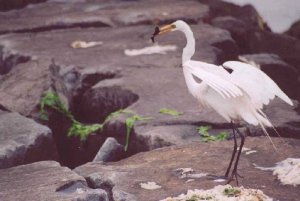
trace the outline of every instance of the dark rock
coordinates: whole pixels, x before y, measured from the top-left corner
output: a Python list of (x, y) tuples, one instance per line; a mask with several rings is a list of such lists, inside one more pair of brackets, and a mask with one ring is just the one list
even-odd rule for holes
[(119, 160), (123, 157), (124, 153), (124, 146), (118, 143), (118, 141), (114, 138), (110, 137), (108, 138), (107, 138), (98, 152), (93, 160), (93, 162), (101, 161), (106, 162), (115, 161)]
[(242, 7), (231, 3), (225, 2), (218, 0), (199, 0), (199, 2), (208, 5), (210, 10), (209, 18), (207, 19), (209, 23), (210, 22), (216, 17), (231, 16), (238, 19), (242, 20), (251, 30), (266, 30), (270, 31), (270, 29), (267, 24), (266, 24), (258, 13), (253, 6), (249, 5), (242, 6)]
[(250, 27), (243, 21), (241, 19), (235, 18), (231, 16), (223, 16), (221, 17), (217, 17), (212, 20), (211, 23), (213, 26), (227, 30), (230, 32), (232, 37), (239, 47), (239, 53), (244, 53), (249, 51), (248, 40), (248, 36), (250, 31)]
[(6, 74), (11, 71), (12, 68), (20, 63), (24, 63), (30, 60), (30, 58), (26, 56), (15, 54), (10, 54), (4, 53), (3, 49), (0, 45), (0, 75), (2, 75)]
[[(196, 173), (208, 173), (214, 175), (223, 175), (229, 162), (233, 144), (232, 140), (215, 143), (197, 143), (181, 146), (173, 146), (148, 152), (140, 153), (124, 160), (112, 163), (94, 163), (92, 162), (76, 168), (74, 171), (88, 179), (91, 185), (96, 185), (104, 181), (109, 181), (111, 188), (110, 190), (114, 196), (115, 189), (120, 192), (134, 196), (135, 200), (139, 200), (156, 201), (171, 196), (176, 196), (182, 193), (186, 193), (187, 189), (207, 189), (219, 184), (209, 178), (203, 177), (187, 182), (188, 178), (182, 178), (175, 172), (179, 168), (192, 168)], [(272, 138), (278, 149), (275, 153), (269, 140), (265, 137), (248, 137), (246, 141), (245, 147), (258, 151), (250, 155), (242, 154), (239, 165), (239, 173), (244, 177), (239, 179), (239, 184), (248, 188), (260, 189), (275, 200), (296, 201), (298, 197), (299, 191), (299, 187), (287, 186), (281, 185), (279, 181), (268, 171), (263, 171), (255, 168), (253, 164), (254, 163), (261, 167), (272, 167), (276, 163), (289, 157), (300, 158), (300, 141), (293, 139), (286, 139), (284, 143), (282, 139)], [(154, 190), (146, 190), (141, 188), (139, 184), (148, 182), (149, 181), (155, 182), (162, 188)]]
[(300, 48), (300, 41), (295, 38), (285, 35), (263, 31), (261, 32), (256, 32), (252, 33), (249, 37), (249, 48), (251, 53), (271, 53), (276, 54), (285, 61), (291, 65), (297, 68), (298, 72), (300, 68), (299, 64), (300, 62), (299, 56)]
[(93, 159), (101, 146), (104, 142), (107, 136), (101, 134), (94, 133), (90, 133), (89, 137), (84, 141), (80, 140), (80, 138), (76, 136), (68, 136), (69, 129), (71, 126), (71, 122), (69, 118), (62, 114), (57, 112), (52, 112), (49, 117), (49, 120), (48, 124), (52, 131), (54, 136), (62, 165), (66, 166), (72, 169), (77, 166), (93, 160)]
[(43, 200), (56, 201), (67, 201), (71, 200), (82, 201), (108, 201), (107, 193), (100, 189), (92, 189), (88, 188), (87, 183), (84, 178), (71, 171), (71, 170), (65, 167), (61, 167), (57, 162), (51, 161), (43, 161), (26, 165), (0, 170), (0, 199), (3, 201), (15, 201), (24, 200), (39, 201)]
[(300, 20), (296, 22), (295, 22), (286, 33), (287, 34), (298, 39), (300, 39)]
[(8, 1), (4, 0), (0, 0), (0, 11), (6, 11), (14, 9), (19, 9), (24, 7), (29, 4), (39, 3), (47, 1), (48, 0), (12, 0)]
[[(202, 20), (208, 13), (208, 7), (197, 2), (189, 0), (184, 2), (173, 0), (158, 1), (160, 0), (143, 1), (134, 1), (128, 2), (116, 1), (88, 2), (90, 1), (80, 2), (68, 2), (70, 1), (61, 2), (49, 1), (45, 3), (30, 6), (21, 10), (12, 11), (7, 13), (0, 13), (0, 33), (19, 32), (36, 32), (47, 31), (55, 29), (61, 29), (73, 27), (80, 27), (84, 28), (89, 27), (118, 26), (144, 24), (151, 24), (164, 23), (174, 21), (177, 19), (184, 19), (192, 23), (196, 23)], [(189, 7), (189, 11), (187, 14), (185, 7)]]
[(244, 61), (255, 64), (256, 66), (260, 66), (260, 69), (263, 71), (273, 79), (279, 86), (290, 98), (297, 99), (299, 100), (300, 96), (300, 93), (298, 89), (298, 86), (300, 86), (299, 77), (299, 75), (297, 71), (293, 66), (289, 65), (278, 57), (277, 55), (273, 54), (251, 54), (249, 55), (241, 55), (239, 58)]
[(89, 123), (98, 122), (102, 122), (105, 118), (108, 115), (112, 112), (125, 108), (132, 104), (138, 100), (138, 95), (129, 90), (123, 89), (120, 87), (105, 87), (99, 88), (89, 90), (85, 92), (82, 96), (76, 97), (76, 102), (74, 106), (74, 113), (78, 118), (81, 121)]
[(37, 161), (44, 160), (58, 159), (56, 147), (53, 139), (51, 130), (50, 129), (16, 113), (10, 113), (4, 112), (0, 114), (0, 137), (1, 141), (0, 158), (0, 168), (6, 168), (18, 165), (25, 164)]
[[(278, 99), (274, 99), (276, 100), (271, 101), (269, 105), (264, 109), (265, 114), (267, 115), (277, 131), (276, 133), (273, 128), (268, 128), (268, 132), (272, 135), (278, 137), (278, 135), (283, 136), (281, 137), (295, 138), (300, 139), (300, 126), (298, 122), (300, 122), (300, 113), (295, 110), (299, 107), (299, 103), (297, 101), (293, 101), (294, 105), (293, 107)], [(253, 126), (251, 130), (250, 128), (250, 133), (253, 134), (257, 134), (262, 135), (262, 131), (259, 127), (255, 127), (253, 130)]]

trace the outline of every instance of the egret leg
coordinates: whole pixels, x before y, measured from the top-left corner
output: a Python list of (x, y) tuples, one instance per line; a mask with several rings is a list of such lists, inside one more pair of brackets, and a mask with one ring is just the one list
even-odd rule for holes
[(238, 178), (239, 174), (237, 173), (237, 169), (240, 157), (242, 150), (245, 140), (245, 136), (237, 129), (235, 129), (237, 133), (238, 133), (241, 138), (241, 142), (238, 153), (237, 157), (235, 161), (234, 167), (232, 171), (231, 175), (227, 182), (228, 183), (229, 183), (233, 180), (234, 176), (235, 178), (238, 186)]
[(237, 150), (237, 141), (235, 132), (235, 128), (233, 124), (233, 122), (231, 122), (232, 130), (234, 138), (234, 146), (230, 162), (225, 174), (225, 178), (228, 178), (230, 170), (231, 170), (231, 167), (235, 157)]

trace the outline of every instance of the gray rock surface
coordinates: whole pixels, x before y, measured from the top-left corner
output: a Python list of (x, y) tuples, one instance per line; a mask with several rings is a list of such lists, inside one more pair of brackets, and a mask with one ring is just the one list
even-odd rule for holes
[[(183, 193), (192, 188), (209, 188), (218, 184), (206, 179), (197, 179), (191, 182), (179, 178), (177, 168), (192, 167), (197, 173), (204, 171), (219, 175), (223, 173), (229, 159), (233, 142), (226, 142), (207, 144), (202, 143), (196, 127), (203, 125), (212, 125), (211, 135), (225, 130), (230, 132), (230, 125), (212, 110), (199, 107), (197, 102), (187, 91), (181, 68), (181, 54), (186, 40), (180, 32), (157, 37), (157, 45), (176, 45), (177, 49), (163, 54), (128, 56), (125, 51), (153, 46), (150, 40), (155, 24), (163, 24), (182, 18), (191, 24), (196, 38), (196, 53), (192, 59), (218, 64), (228, 60), (237, 59), (238, 55), (270, 52), (277, 53), (279, 57), (261, 55), (247, 56), (261, 65), (271, 76), (274, 69), (286, 77), (280, 83), (289, 94), (296, 93), (285, 80), (291, 80), (295, 89), (299, 86), (293, 66), (297, 67), (298, 61), (298, 42), (295, 38), (270, 33), (267, 26), (252, 6), (241, 7), (215, 0), (164, 0), (115, 1), (99, 0), (48, 0), (47, 2), (28, 6), (23, 9), (0, 13), (0, 108), (16, 112), (28, 117), (37, 118), (40, 99), (44, 91), (52, 88), (56, 90), (78, 120), (84, 123), (100, 123), (110, 113), (122, 108), (130, 109), (138, 115), (152, 118), (146, 121), (137, 121), (133, 127), (130, 138), (129, 150), (125, 153), (111, 154), (111, 147), (105, 143), (99, 152), (99, 148), (108, 137), (113, 137), (120, 143), (117, 147), (124, 145), (127, 133), (126, 120), (130, 115), (123, 114), (107, 123), (102, 131), (91, 134), (85, 142), (81, 142), (78, 138), (66, 136), (71, 122), (60, 113), (50, 112), (48, 126), (53, 130), (60, 161), (71, 168), (92, 160), (98, 151), (102, 162), (87, 163), (75, 170), (88, 180), (61, 166), (54, 162), (42, 162), (0, 170), (0, 200), (104, 200), (125, 201), (156, 200), (172, 195)], [(9, 132), (1, 142), (0, 154), (4, 149), (2, 160), (11, 166), (40, 160), (57, 159), (50, 145), (54, 146), (50, 130), (16, 113), (0, 112), (0, 129)], [(254, 188), (261, 188), (269, 195), (277, 199), (291, 201), (300, 194), (298, 189), (283, 186), (269, 173), (254, 169), (252, 163), (256, 163), (261, 166), (270, 166), (287, 157), (299, 157), (299, 140), (290, 139), (279, 147), (279, 151), (275, 154), (267, 138), (248, 138), (246, 146), (257, 149), (260, 154), (243, 156), (241, 163), (242, 185)], [(291, 107), (276, 99), (264, 110), (283, 137), (300, 138), (300, 115), (294, 111), (295, 107)], [(159, 148), (166, 146), (172, 147), (146, 153), (140, 153), (130, 158), (114, 163), (104, 163), (111, 155), (126, 157), (135, 153)], [(74, 48), (70, 45), (77, 40), (88, 42), (100, 42), (99, 45), (87, 48)], [(149, 191), (140, 188), (140, 183), (154, 181), (163, 188), (155, 191)], [(162, 107), (178, 110), (182, 115), (174, 116), (158, 113)], [(251, 135), (263, 135), (260, 128), (250, 127)], [(24, 137), (22, 133), (29, 134), (31, 130), (40, 131), (37, 135)], [(7, 147), (13, 147), (15, 156), (11, 154)], [(11, 135), (9, 131), (15, 131), (16, 137)], [(274, 139), (276, 144), (280, 144), (280, 139)], [(267, 131), (272, 135), (277, 135), (271, 130)], [(44, 143), (44, 138), (49, 146)]]
[(0, 115), (0, 168), (7, 168), (18, 165), (43, 160), (51, 160), (58, 159), (55, 143), (53, 139), (51, 130), (47, 127), (39, 124), (32, 120), (15, 113), (2, 112)]
[(47, 0), (21, 0), (23, 1), (16, 0), (12, 0), (8, 1), (4, 0), (0, 0), (0, 11), (7, 11), (15, 9), (19, 9), (25, 7), (26, 5), (36, 3), (44, 2)]
[[(182, 193), (186, 193), (187, 189), (207, 189), (223, 183), (216, 183), (208, 177), (196, 178), (187, 182), (189, 177), (184, 178), (181, 174), (176, 171), (179, 168), (193, 168), (194, 174), (205, 173), (222, 176), (225, 171), (230, 159), (233, 141), (225, 141), (217, 143), (196, 143), (180, 146), (173, 146), (139, 154), (118, 162), (108, 163), (88, 163), (75, 169), (76, 172), (88, 179), (92, 186), (96, 186), (101, 187), (104, 183), (109, 185), (114, 197), (114, 189), (132, 196), (137, 200), (156, 201), (171, 196), (176, 196)], [(254, 167), (254, 163), (261, 167), (272, 167), (276, 163), (289, 157), (299, 158), (300, 154), (299, 150), (300, 141), (293, 139), (286, 139), (272, 138), (278, 149), (275, 152), (270, 142), (266, 137), (247, 137), (245, 147), (258, 151), (248, 155), (243, 152), (239, 166), (239, 173), (245, 178), (239, 178), (240, 185), (249, 188), (253, 188), (260, 189), (275, 200), (296, 201), (300, 192), (299, 187), (281, 185), (272, 172), (259, 170)], [(142, 189), (140, 185), (149, 181), (155, 182), (162, 188), (154, 190), (150, 190)]]
[[(118, 26), (142, 24), (148, 24), (174, 21), (175, 19), (183, 18), (188, 21), (195, 23), (199, 21), (203, 18), (208, 15), (208, 7), (192, 0), (185, 1), (167, 0), (161, 1), (157, 0), (129, 1), (131, 2), (121, 1), (79, 1), (75, 2), (63, 1), (58, 2), (50, 0), (42, 4), (32, 5), (21, 10), (16, 10), (5, 13), (0, 13), (0, 33), (21, 32), (36, 32), (45, 31), (53, 29), (62, 29), (68, 27), (85, 27)], [(185, 6), (189, 6), (189, 12), (185, 12)]]
[[(11, 34), (1, 36), (1, 43), (5, 52), (17, 52), (36, 59), (36, 66), (30, 65), (31, 61), (20, 65), (28, 65), (26, 72), (34, 72), (36, 68), (45, 75), (31, 74), (30, 76), (37, 79), (30, 79), (28, 85), (38, 86), (30, 99), (24, 99), (24, 104), (32, 106), (23, 108), (19, 104), (15, 104), (13, 100), (20, 96), (19, 90), (23, 90), (25, 84), (14, 86), (16, 92), (13, 92), (3, 84), (0, 89), (3, 95), (0, 99), (0, 103), (6, 108), (26, 114), (32, 114), (37, 106), (38, 100), (44, 88), (49, 87), (50, 83), (48, 68), (51, 63), (51, 58), (55, 58), (55, 63), (59, 66), (69, 89), (74, 91), (73, 110), (76, 117), (82, 122), (91, 123), (101, 122), (107, 114), (121, 108), (127, 107), (140, 115), (153, 117), (151, 121), (138, 122), (134, 127), (130, 147), (134, 147), (133, 153), (142, 150), (146, 150), (172, 144), (182, 144), (182, 138), (187, 142), (196, 139), (200, 140), (196, 131), (186, 137), (179, 137), (175, 140), (171, 133), (176, 131), (181, 126), (188, 130), (195, 130), (196, 126), (210, 124), (227, 129), (229, 125), (213, 111), (199, 108), (197, 102), (187, 91), (181, 68), (181, 52), (186, 40), (180, 33), (174, 33), (156, 38), (159, 45), (176, 45), (178, 49), (165, 55), (157, 54), (134, 56), (126, 56), (123, 51), (127, 50), (144, 48), (152, 45), (149, 39), (153, 31), (153, 26), (133, 26), (135, 27), (72, 29), (33, 34)], [(238, 47), (227, 31), (204, 24), (199, 24), (192, 26), (196, 39), (196, 53), (193, 59), (214, 63), (221, 63), (225, 60), (237, 57)], [(125, 144), (126, 129), (124, 125), (124, 117), (119, 123), (113, 123), (108, 125), (100, 136), (115, 137), (121, 144)], [(74, 49), (69, 46), (74, 40), (95, 41), (103, 41), (102, 45), (84, 49)], [(292, 108), (286, 107), (288, 113), (292, 113), (295, 118), (288, 121), (283, 118), (278, 122), (278, 116), (270, 116), (271, 121), (277, 122), (277, 127), (285, 127), (290, 121), (298, 121), (298, 116)], [(23, 68), (15, 67), (12, 71), (4, 76), (5, 83), (12, 83), (16, 79), (13, 75), (21, 73)], [(164, 107), (177, 110), (184, 114), (178, 117), (159, 114), (159, 110)], [(163, 137), (154, 133), (160, 133), (161, 129), (167, 135)], [(288, 130), (297, 130), (297, 125), (291, 125)], [(42, 85), (36, 84), (37, 81), (43, 83)]]
[[(0, 47), (2, 44), (4, 53), (8, 55), (14, 52), (30, 57), (33, 60), (16, 65), (9, 73), (4, 75), (1, 81), (0, 94), (1, 92), (0, 102), (5, 108), (27, 115), (32, 115), (33, 111), (37, 108), (42, 93), (50, 87), (51, 83), (49, 67), (52, 63), (50, 60), (54, 58), (56, 65), (60, 66), (62, 72), (68, 72), (75, 68), (81, 75), (92, 74), (107, 76), (109, 78), (122, 76), (122, 79), (125, 84), (127, 75), (132, 76), (130, 72), (138, 72), (145, 74), (151, 67), (156, 69), (165, 68), (170, 70), (180, 71), (174, 68), (180, 66), (181, 49), (184, 44), (184, 37), (177, 33), (170, 35), (158, 40), (163, 45), (176, 43), (178, 47), (174, 53), (168, 53), (167, 57), (157, 54), (132, 57), (127, 56), (123, 53), (127, 49), (137, 49), (152, 45), (149, 39), (153, 31), (153, 26), (136, 26), (133, 28), (129, 27), (114, 29), (106, 28), (92, 29), (72, 29), (61, 31), (46, 32), (41, 34), (34, 35), (30, 34), (14, 34), (1, 36)], [(223, 30), (214, 28), (207, 25), (199, 25), (193, 27), (197, 37), (197, 53), (194, 59), (201, 59), (208, 62), (220, 63), (229, 57), (233, 57), (237, 56), (237, 48), (229, 33)], [(92, 48), (82, 49), (74, 49), (70, 47), (71, 43), (77, 39), (88, 41), (103, 41), (104, 44)], [(18, 84), (14, 84), (16, 80), (20, 80)]]
[(100, 189), (88, 189), (86, 180), (69, 169), (65, 167), (61, 167), (57, 162), (51, 161), (43, 161), (2, 170), (0, 170), (0, 201), (18, 201), (22, 200), (39, 201), (43, 200), (52, 201), (68, 201), (72, 200), (81, 201), (109, 201), (106, 192)]
[(101, 161), (106, 162), (115, 161), (119, 160), (123, 158), (125, 153), (124, 152), (124, 146), (118, 143), (118, 141), (114, 138), (111, 137), (107, 138), (101, 147), (93, 160), (93, 162)]

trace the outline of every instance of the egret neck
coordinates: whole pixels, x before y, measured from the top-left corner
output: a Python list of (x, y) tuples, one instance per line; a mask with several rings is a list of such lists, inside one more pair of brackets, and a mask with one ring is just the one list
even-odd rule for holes
[(186, 37), (187, 43), (184, 49), (183, 48), (182, 60), (182, 64), (183, 64), (187, 61), (191, 59), (195, 52), (195, 39), (193, 33), (191, 29), (188, 25), (185, 26), (178, 29), (184, 33)]
[[(186, 43), (187, 41), (185, 48), (183, 48), (182, 59), (182, 66), (186, 61), (191, 60), (191, 58), (195, 52), (195, 39), (192, 31), (190, 27), (189, 26), (184, 24), (183, 26), (181, 25), (178, 29), (184, 33), (186, 37)], [(191, 94), (196, 98), (197, 98), (197, 93), (199, 92), (200, 84), (196, 82), (192, 74), (188, 70), (183, 67), (183, 72), (187, 86)]]

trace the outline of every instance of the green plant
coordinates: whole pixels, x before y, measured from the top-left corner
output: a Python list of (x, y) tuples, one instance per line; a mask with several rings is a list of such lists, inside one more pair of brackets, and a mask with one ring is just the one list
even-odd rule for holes
[(79, 136), (81, 140), (86, 140), (87, 136), (91, 133), (103, 128), (103, 124), (97, 124), (85, 125), (77, 121), (70, 111), (69, 111), (65, 105), (60, 99), (57, 93), (52, 91), (48, 91), (46, 92), (45, 92), (40, 102), (40, 118), (43, 120), (49, 120), (49, 117), (45, 107), (47, 107), (51, 108), (65, 115), (70, 119), (72, 124), (68, 131), (68, 136)]
[(150, 117), (143, 117), (136, 114), (134, 114), (134, 115), (130, 117), (125, 120), (126, 128), (127, 132), (126, 130), (126, 137), (125, 148), (124, 146), (125, 151), (127, 151), (129, 142), (130, 135), (133, 127), (135, 123), (135, 122), (139, 121), (143, 121), (153, 119)]
[(225, 140), (229, 137), (229, 133), (225, 131), (223, 131), (216, 135), (210, 135), (209, 132), (209, 130), (213, 127), (209, 126), (201, 126), (197, 128), (199, 134), (201, 135), (203, 143), (204, 142), (221, 141)]
[(40, 118), (43, 120), (49, 120), (49, 117), (47, 111), (45, 110), (46, 106), (54, 109), (64, 114), (70, 118), (70, 119), (74, 119), (73, 115), (71, 114), (64, 104), (60, 99), (57, 93), (56, 93), (52, 91), (48, 91), (44, 93), (42, 98), (40, 102)]
[(127, 118), (126, 118), (125, 122), (126, 128), (126, 136), (124, 150), (127, 151), (129, 143), (130, 136), (133, 128), (136, 122), (139, 121), (143, 121), (152, 119), (152, 117), (144, 117), (140, 116), (134, 112), (130, 110), (127, 110), (121, 109), (112, 113), (107, 116), (103, 123), (103, 125), (108, 122), (120, 115), (122, 114), (126, 114), (131, 116)]
[(182, 115), (182, 113), (172, 109), (166, 108), (161, 108), (159, 112), (159, 113), (166, 114), (173, 116), (178, 116)]
[(237, 188), (225, 188), (223, 194), (229, 197), (234, 197), (238, 196), (241, 192), (241, 190)]
[(135, 122), (147, 120), (152, 119), (151, 117), (144, 117), (137, 115), (134, 111), (126, 110), (122, 109), (111, 113), (106, 117), (102, 124), (97, 124), (85, 125), (77, 121), (70, 111), (69, 111), (65, 105), (60, 99), (57, 93), (52, 91), (48, 91), (44, 93), (44, 94), (40, 102), (40, 118), (47, 121), (49, 118), (46, 108), (47, 107), (51, 108), (67, 116), (71, 120), (72, 124), (68, 131), (68, 136), (78, 136), (83, 141), (87, 139), (88, 135), (99, 130), (103, 129), (104, 125), (121, 114), (126, 114), (131, 116), (125, 120), (126, 128), (126, 140), (124, 148), (127, 152), (129, 141), (130, 135), (134, 126)]
[(70, 127), (67, 135), (70, 136), (79, 136), (82, 141), (86, 140), (89, 134), (90, 134), (97, 131), (98, 130), (102, 130), (103, 126), (102, 124), (99, 124), (85, 125), (75, 120), (71, 122), (73, 123), (72, 124), (71, 127)]

